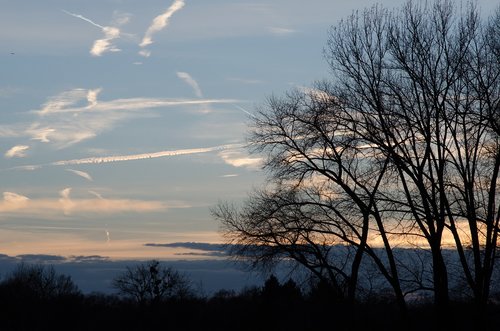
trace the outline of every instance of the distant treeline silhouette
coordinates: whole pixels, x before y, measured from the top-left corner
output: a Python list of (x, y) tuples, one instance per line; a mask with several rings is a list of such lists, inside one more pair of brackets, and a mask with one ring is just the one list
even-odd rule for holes
[[(69, 276), (58, 274), (52, 266), (20, 264), (13, 272), (5, 276), (0, 284), (0, 306), (1, 330), (224, 330), (317, 330), (321, 329), (344, 330), (443, 330), (441, 322), (446, 315), (447, 322), (446, 330), (468, 330), (483, 326), (485, 330), (496, 330), (500, 325), (500, 306), (493, 304), (479, 315), (466, 303), (453, 303), (449, 311), (436, 310), (432, 305), (421, 303), (411, 306), (406, 314), (402, 314), (393, 300), (382, 292), (362, 302), (353, 303), (340, 296), (328, 283), (311, 280), (300, 285), (292, 278), (281, 282), (272, 273), (261, 287), (249, 287), (238, 291), (222, 289), (209, 296), (200, 293), (193, 289), (188, 277), (157, 261), (153, 260), (129, 268), (115, 279), (113, 286), (118, 290), (116, 295), (98, 293), (82, 294)], [(122, 285), (127, 282), (126, 290)]]

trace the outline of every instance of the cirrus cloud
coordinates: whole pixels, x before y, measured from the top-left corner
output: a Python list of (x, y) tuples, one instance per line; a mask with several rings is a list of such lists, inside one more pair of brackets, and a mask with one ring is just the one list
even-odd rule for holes
[[(155, 17), (145, 33), (145, 34), (139, 46), (143, 48), (153, 43), (152, 37), (156, 33), (164, 29), (168, 25), (170, 17), (176, 12), (184, 7), (185, 3), (184, 0), (175, 0), (169, 8), (163, 13)], [(143, 56), (148, 57), (151, 53), (147, 50), (143, 50), (138, 53)]]
[(25, 157), (26, 155), (26, 150), (30, 149), (29, 148), (29, 146), (25, 145), (16, 145), (11, 148), (5, 153), (5, 157), (7, 158), (20, 157), (18, 158)]

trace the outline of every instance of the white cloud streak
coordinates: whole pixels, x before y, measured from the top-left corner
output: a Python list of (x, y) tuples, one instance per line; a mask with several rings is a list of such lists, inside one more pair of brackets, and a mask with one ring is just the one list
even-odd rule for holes
[[(103, 26), (87, 18), (82, 15), (69, 12), (65, 10), (61, 10), (65, 13), (69, 15), (83, 20), (91, 24), (96, 27), (100, 28), (104, 35), (104, 37), (100, 39), (95, 40), (90, 52), (91, 56), (100, 56), (107, 52), (117, 52), (121, 50), (111, 43), (115, 39), (120, 38), (120, 29), (116, 27), (107, 26)], [(123, 21), (126, 23), (127, 21)]]
[(89, 181), (93, 181), (93, 178), (87, 173), (86, 172), (72, 169), (65, 169), (66, 171), (74, 173), (76, 175), (88, 180)]
[(181, 79), (193, 89), (197, 97), (202, 98), (203, 96), (202, 92), (196, 80), (192, 78), (190, 74), (186, 72), (177, 72), (177, 77)]
[[(185, 3), (184, 0), (174, 0), (171, 6), (163, 13), (155, 17), (145, 33), (145, 34), (139, 46), (143, 48), (153, 43), (152, 37), (156, 33), (164, 29), (168, 25), (170, 17), (176, 12), (184, 7)], [(147, 57), (150, 55), (150, 51), (144, 50), (138, 53), (141, 55)]]
[(14, 146), (8, 150), (5, 154), (6, 159), (7, 158), (10, 158), (19, 157), (19, 158), (27, 156), (26, 155), (26, 150), (30, 149), (29, 148), (29, 146), (25, 145), (16, 145), (18, 146)]
[(184, 155), (206, 153), (216, 151), (220, 151), (243, 147), (243, 144), (230, 144), (228, 145), (223, 145), (205, 148), (186, 149), (182, 149), (139, 154), (115, 156), (94, 157), (81, 159), (65, 160), (50, 163), (50, 165), (55, 166), (79, 165), (84, 164), (97, 164), (115, 162), (131, 161), (136, 160), (159, 158), (163, 157)]

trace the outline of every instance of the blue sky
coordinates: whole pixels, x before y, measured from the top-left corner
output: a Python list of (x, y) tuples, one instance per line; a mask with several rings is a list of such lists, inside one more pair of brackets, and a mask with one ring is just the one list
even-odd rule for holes
[[(328, 78), (328, 68), (322, 56), (328, 28), (355, 10), (372, 5), (377, 1), (276, 0), (270, 1), (188, 0), (182, 1), (82, 0), (12, 1), (2, 0), (0, 15), (0, 254), (100, 255), (116, 259), (173, 258), (172, 250), (143, 244), (187, 241), (198, 242), (219, 242), (218, 225), (210, 216), (210, 207), (220, 201), (242, 201), (250, 190), (263, 184), (265, 175), (259, 170), (259, 155), (249, 155), (243, 147), (249, 114), (271, 94), (280, 94), (291, 88), (307, 86), (316, 80)], [(497, 1), (478, 1), (485, 14), (497, 5)], [(382, 4), (391, 7), (402, 2), (385, 0)]]

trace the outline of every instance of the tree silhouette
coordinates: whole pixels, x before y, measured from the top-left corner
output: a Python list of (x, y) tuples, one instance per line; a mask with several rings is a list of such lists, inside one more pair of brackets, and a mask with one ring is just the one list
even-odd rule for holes
[[(416, 280), (407, 278), (418, 273), (408, 273), (407, 263), (396, 256), (395, 247), (411, 245), (431, 253), (431, 286), (436, 306), (447, 307), (449, 300), (450, 277), (464, 278), (476, 303), (483, 306), (487, 302), (494, 268), (500, 217), (499, 179), (500, 161), (500, 8), (488, 21), (482, 21), (473, 2), (459, 8), (451, 1), (409, 2), (400, 9), (391, 11), (378, 6), (351, 15), (330, 30), (325, 55), (332, 72), (331, 82), (318, 83), (311, 89), (294, 90), (283, 97), (271, 97), (254, 118), (249, 138), (253, 151), (266, 155), (264, 167), (269, 175), (268, 186), (254, 192), (241, 210), (223, 202), (213, 209), (213, 215), (222, 223), (222, 230), (229, 243), (237, 244), (233, 253), (236, 257), (253, 260), (254, 265), (291, 258), (304, 266), (321, 281), (329, 283), (339, 293), (345, 291), (350, 299), (355, 298), (363, 261), (370, 261), (391, 287), (400, 308), (405, 309), (405, 294), (415, 290)], [(447, 248), (457, 254), (461, 270), (452, 276), (443, 252)], [(338, 257), (332, 248), (341, 244), (348, 253)]]
[(176, 298), (181, 298), (189, 296), (191, 292), (190, 283), (187, 277), (170, 267), (161, 266), (160, 261), (152, 260), (145, 263), (132, 267), (127, 267), (126, 271), (113, 280), (113, 287), (117, 289), (119, 293), (134, 300), (140, 304), (156, 304), (167, 299)]

